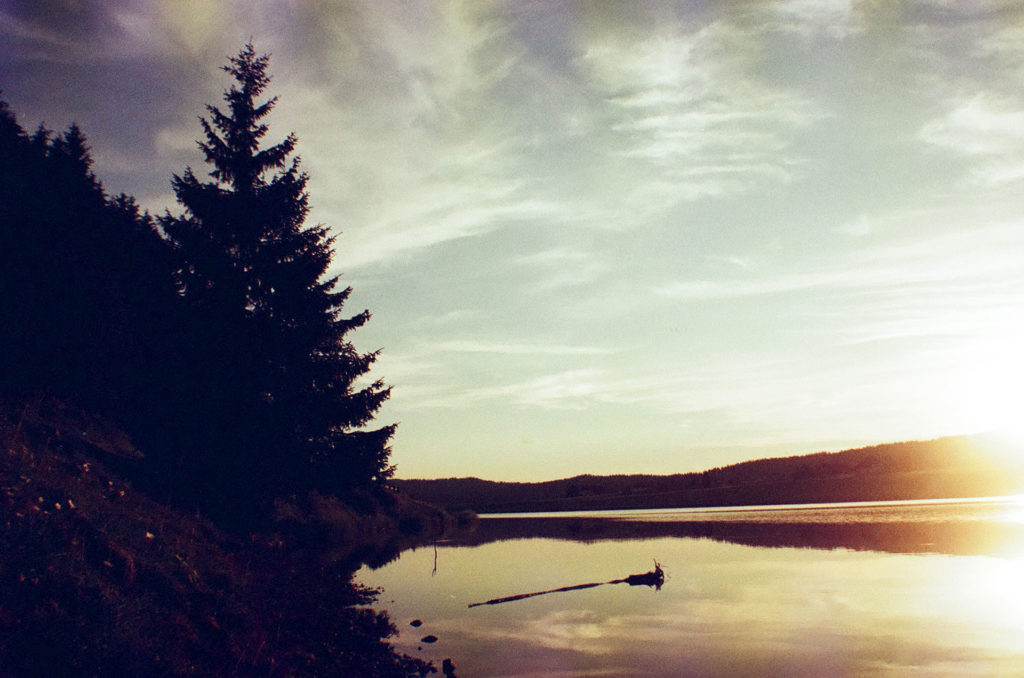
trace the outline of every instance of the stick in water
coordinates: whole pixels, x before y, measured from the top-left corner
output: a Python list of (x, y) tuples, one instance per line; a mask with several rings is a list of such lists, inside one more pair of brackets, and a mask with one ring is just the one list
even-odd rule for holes
[(664, 581), (664, 573), (659, 563), (655, 560), (655, 569), (647, 573), (631, 575), (625, 578), (604, 582), (599, 582), (568, 586), (544, 591), (522, 594), (493, 599), (488, 601), (470, 604), (469, 608), (486, 605), (495, 605), (553, 593), (586, 589), (609, 584), (627, 583), (633, 586), (641, 585), (652, 586), (659, 590)]

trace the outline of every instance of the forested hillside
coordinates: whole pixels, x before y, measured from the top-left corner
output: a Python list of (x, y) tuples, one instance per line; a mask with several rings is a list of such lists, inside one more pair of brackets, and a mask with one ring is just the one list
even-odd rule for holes
[(911, 499), (1007, 495), (1024, 491), (1024, 465), (1017, 445), (993, 436), (973, 436), (888, 444), (838, 452), (756, 460), (700, 472), (659, 476), (648, 475), (582, 476), (540, 483), (493, 482), (474, 478), (395, 481), (399, 488), (413, 497), (455, 510), (471, 509), (479, 513), (687, 507)]
[(197, 131), (208, 168), (201, 174), (189, 167), (169, 179), (181, 209), (153, 219), (128, 195), (108, 196), (95, 173), (85, 133), (75, 125), (59, 134), (42, 127), (27, 133), (7, 104), (0, 100), (0, 396), (15, 406), (50, 396), (110, 418), (129, 434), (142, 455), (124, 468), (138, 484), (186, 509), (198, 509), (225, 527), (242, 532), (267, 520), (278, 497), (302, 501), (312, 491), (351, 498), (377, 493), (393, 472), (389, 460), (393, 424), (373, 426), (373, 418), (391, 391), (384, 383), (365, 378), (378, 354), (356, 351), (349, 334), (370, 320), (366, 309), (347, 316), (342, 309), (351, 291), (329, 272), (335, 243), (326, 226), (305, 224), (310, 204), (293, 134), (274, 144), (264, 143), (276, 98), (264, 94), (269, 83), (268, 60), (248, 44), (222, 68), (233, 80), (221, 108), (209, 105)]

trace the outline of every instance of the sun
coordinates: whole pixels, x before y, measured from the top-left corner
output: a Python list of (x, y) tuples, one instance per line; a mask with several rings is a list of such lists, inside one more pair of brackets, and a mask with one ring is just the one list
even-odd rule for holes
[(1021, 348), (1024, 343), (1003, 341), (981, 343), (967, 352), (958, 375), (953, 381), (952, 399), (958, 411), (954, 414), (962, 423), (964, 432), (994, 432), (1024, 443), (1024, 358)]

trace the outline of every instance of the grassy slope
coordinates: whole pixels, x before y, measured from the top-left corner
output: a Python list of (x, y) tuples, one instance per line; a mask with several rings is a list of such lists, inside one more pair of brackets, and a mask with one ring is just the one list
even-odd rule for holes
[[(0, 676), (103, 676), (126, 675), (194, 676), (301, 675), (390, 676), (419, 675), (425, 665), (395, 655), (386, 640), (394, 631), (387, 617), (365, 607), (374, 596), (351, 582), (351, 558), (357, 543), (383, 560), (398, 547), (394, 518), (378, 516), (363, 518), (336, 502), (321, 498), (309, 512), (286, 506), (277, 530), (245, 539), (224, 534), (204, 519), (181, 513), (140, 493), (110, 470), (109, 454), (133, 454), (129, 442), (113, 428), (56, 405), (45, 412), (7, 407), (0, 411)], [(422, 507), (409, 511), (404, 521), (421, 527), (439, 517)]]

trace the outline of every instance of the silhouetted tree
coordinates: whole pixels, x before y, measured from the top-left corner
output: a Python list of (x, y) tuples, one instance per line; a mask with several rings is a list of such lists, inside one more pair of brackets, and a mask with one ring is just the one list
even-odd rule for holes
[(159, 324), (173, 302), (171, 251), (147, 216), (140, 214), (133, 200), (125, 196), (109, 200), (91, 170), (92, 160), (85, 136), (75, 124), (58, 136), (41, 126), (31, 135), (26, 134), (5, 102), (0, 101), (0, 391), (19, 396), (45, 393), (81, 402), (127, 423), (150, 400), (142, 396), (151, 388), (160, 338), (166, 335), (166, 327)]
[(307, 175), (299, 170), (299, 158), (290, 158), (298, 141), (292, 133), (277, 145), (261, 146), (268, 129), (264, 121), (278, 99), (259, 100), (269, 82), (268, 55), (258, 56), (249, 43), (222, 68), (237, 81), (224, 95), (226, 110), (207, 105), (208, 118), (200, 118), (205, 139), (197, 143), (211, 166), (210, 181), (201, 181), (190, 168), (173, 178), (173, 189), (186, 214), (162, 218), (162, 225), (179, 250), (183, 264), (178, 272), (180, 289), (194, 320), (189, 340), (197, 352), (192, 393), (202, 425), (201, 437), (194, 440), (195, 469), (229, 503), (251, 496), (264, 502), (276, 494), (297, 493), (313, 488), (334, 492), (382, 481), (391, 475), (388, 445), (394, 426), (363, 430), (389, 395), (389, 389), (379, 380), (359, 388), (355, 382), (368, 372), (378, 353), (358, 353), (346, 336), (370, 319), (367, 310), (347, 319), (340, 312), (352, 288), (338, 289), (338, 278), (327, 275), (334, 241), (323, 225), (305, 226), (308, 210)]

